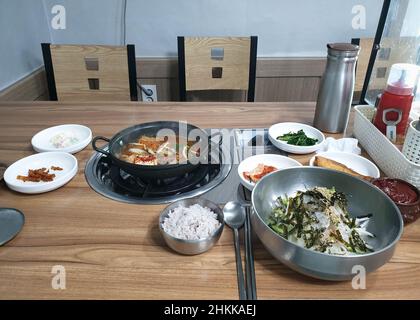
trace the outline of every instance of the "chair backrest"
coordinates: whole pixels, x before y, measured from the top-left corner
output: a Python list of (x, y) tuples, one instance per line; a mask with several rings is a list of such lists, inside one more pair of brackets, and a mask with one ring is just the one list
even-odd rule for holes
[(368, 67), (374, 40), (373, 38), (354, 38), (350, 41), (354, 44), (359, 45), (360, 50), (357, 63), (354, 92), (361, 92), (363, 88), (364, 83)]
[(138, 100), (137, 93), (137, 83), (135, 53), (135, 45), (119, 46), (85, 45), (52, 45), (48, 43), (42, 43), (42, 49), (49, 91), (50, 100), (71, 101), (103, 101), (108, 100), (121, 101)]
[(181, 101), (186, 101), (186, 91), (209, 90), (243, 90), (247, 91), (247, 101), (254, 101), (255, 93), (256, 64), (257, 50), (257, 36), (250, 37), (178, 37), (178, 66), (180, 98)]

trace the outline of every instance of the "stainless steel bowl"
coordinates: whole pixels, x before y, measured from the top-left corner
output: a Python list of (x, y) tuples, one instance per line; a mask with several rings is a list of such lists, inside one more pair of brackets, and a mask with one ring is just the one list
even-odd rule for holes
[[(403, 222), (398, 208), (386, 194), (369, 183), (344, 173), (322, 168), (312, 167), (301, 167), (281, 170), (266, 176), (257, 183), (252, 192), (252, 201), (253, 211), (251, 217), (254, 230), (266, 248), (275, 258), (296, 271), (315, 278), (338, 281), (351, 279), (358, 271), (357, 267), (364, 266), (366, 273), (374, 271), (383, 265), (392, 257), (396, 245), (403, 231)], [(374, 252), (360, 255), (343, 256), (331, 255), (306, 249), (287, 240), (274, 232), (266, 223), (278, 197), (286, 194), (291, 195), (298, 190), (304, 190), (315, 186), (332, 187), (346, 194), (349, 204), (349, 211), (352, 216), (364, 215), (369, 213), (373, 214), (367, 229), (376, 236), (368, 243), (374, 247)]]
[[(193, 255), (200, 254), (212, 248), (219, 239), (222, 233), (224, 226), (224, 217), (223, 212), (218, 205), (206, 199), (200, 198), (194, 198), (192, 199), (188, 199), (177, 201), (166, 207), (160, 215), (159, 222), (159, 228), (168, 246), (178, 253), (189, 255)], [(197, 203), (203, 207), (207, 207), (217, 214), (217, 218), (221, 225), (210, 237), (199, 240), (187, 240), (176, 238), (170, 235), (161, 227), (164, 220), (172, 210), (179, 206), (188, 207)]]

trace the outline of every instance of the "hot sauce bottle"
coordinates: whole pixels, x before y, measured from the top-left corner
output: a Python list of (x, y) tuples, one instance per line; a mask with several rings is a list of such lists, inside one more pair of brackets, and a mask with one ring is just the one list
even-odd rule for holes
[(418, 66), (411, 64), (396, 64), (392, 65), (385, 90), (380, 97), (373, 123), (376, 127), (394, 143), (399, 144), (403, 144), (408, 124), (409, 116), (414, 95), (416, 84), (418, 80), (419, 68)]

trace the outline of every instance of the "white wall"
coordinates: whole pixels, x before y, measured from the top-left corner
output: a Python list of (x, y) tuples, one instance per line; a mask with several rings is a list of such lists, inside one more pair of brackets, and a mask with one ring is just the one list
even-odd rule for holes
[(42, 59), (41, 42), (48, 42), (50, 38), (42, 1), (38, 0), (0, 0), (0, 90), (4, 89), (28, 74), (43, 64)]
[[(47, 9), (48, 18), (49, 22), (55, 14), (51, 14), (51, 8), (55, 5), (64, 5), (66, 12), (66, 30), (57, 30), (51, 29), (51, 35), (52, 43), (81, 44), (91, 44), (116, 45), (123, 44), (122, 40), (123, 20), (123, 0), (40, 0), (43, 1)], [(128, 2), (139, 3), (144, 1), (132, 0)]]
[(405, 36), (418, 37), (420, 36), (420, 21), (419, 17), (420, 9), (420, 1), (416, 0), (410, 0), (408, 4), (407, 10), (403, 24), (401, 32), (401, 36)]
[[(353, 37), (372, 37), (375, 32), (383, 0), (127, 0), (126, 31), (127, 43), (134, 43), (136, 47), (136, 55), (142, 57), (161, 57), (176, 56), (176, 39), (177, 35), (192, 36), (221, 35), (244, 36), (259, 35), (258, 57), (313, 56), (325, 56), (327, 42), (349, 41)], [(29, 73), (42, 64), (40, 43), (46, 41), (54, 43), (85, 44), (123, 44), (123, 10), (124, 0), (0, 0), (0, 90), (6, 87)], [(66, 30), (56, 30), (49, 28), (52, 17), (51, 8), (57, 4), (63, 4), (66, 9)], [(353, 30), (351, 25), (352, 15), (351, 8), (358, 4), (364, 5), (367, 13), (367, 21), (366, 30)]]
[[(324, 56), (326, 52), (326, 43), (331, 42), (343, 41), (348, 42), (353, 37), (365, 37), (374, 35), (378, 22), (382, 0), (232, 0), (228, 1), (220, 0), (204, 0), (200, 1), (186, 0), (172, 1), (170, 6), (166, 0), (142, 1), (134, 1), (128, 0), (128, 12), (127, 19), (129, 27), (127, 31), (127, 40), (137, 45), (139, 54), (143, 56), (176, 56), (176, 36), (183, 35), (187, 36), (198, 35), (202, 36), (211, 35), (259, 35), (258, 56), (273, 57), (296, 56)], [(361, 32), (353, 30), (351, 26), (352, 15), (351, 10), (354, 4), (365, 4), (367, 11), (367, 29)]]
[[(269, 57), (292, 56), (326, 56), (326, 42), (350, 41), (351, 37), (374, 37), (383, 0), (127, 0), (127, 43), (135, 43), (137, 56), (148, 57), (159, 57), (176, 56), (176, 36), (181, 35), (197, 35), (201, 36), (212, 35), (259, 35), (258, 55)], [(48, 7), (58, 3), (65, 5), (67, 12), (67, 30), (57, 30), (52, 33), (52, 41), (60, 43), (94, 43), (121, 44), (123, 0), (44, 0)], [(351, 25), (353, 5), (364, 4), (367, 14), (366, 30), (353, 30)]]

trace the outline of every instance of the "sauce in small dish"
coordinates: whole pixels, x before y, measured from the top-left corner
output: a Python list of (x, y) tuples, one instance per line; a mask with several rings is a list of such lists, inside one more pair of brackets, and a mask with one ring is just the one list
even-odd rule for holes
[(404, 181), (397, 179), (391, 179), (378, 179), (373, 182), (374, 185), (378, 187), (388, 195), (395, 203), (400, 204), (411, 204), (417, 201), (419, 197), (418, 192), (414, 187)]
[(405, 181), (400, 179), (390, 178), (380, 178), (372, 181), (373, 184), (387, 194), (399, 208), (405, 224), (411, 223), (417, 220), (420, 216), (420, 192), (416, 187)]

